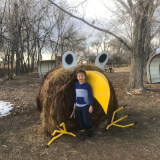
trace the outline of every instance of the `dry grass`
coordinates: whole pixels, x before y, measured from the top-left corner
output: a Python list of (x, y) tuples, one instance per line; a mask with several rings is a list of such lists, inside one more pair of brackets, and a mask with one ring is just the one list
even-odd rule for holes
[(114, 69), (115, 72), (130, 72), (130, 67), (118, 67), (120, 68), (116, 67)]

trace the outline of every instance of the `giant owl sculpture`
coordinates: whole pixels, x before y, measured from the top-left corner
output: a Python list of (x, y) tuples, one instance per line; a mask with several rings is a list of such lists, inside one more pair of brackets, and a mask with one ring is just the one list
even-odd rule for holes
[(95, 65), (87, 64), (77, 64), (76, 57), (72, 52), (69, 51), (64, 54), (62, 59), (63, 65), (62, 67), (56, 68), (53, 69), (46, 74), (42, 82), (37, 99), (37, 107), (41, 113), (41, 117), (42, 123), (43, 128), (46, 133), (51, 133), (60, 123), (64, 122), (68, 130), (76, 129), (77, 124), (76, 119), (69, 119), (72, 112), (74, 100), (74, 85), (77, 80), (75, 74), (77, 69), (84, 69), (87, 74), (87, 81), (91, 86), (93, 91), (94, 101), (94, 111), (91, 115), (91, 119), (94, 125), (97, 126), (103, 123), (108, 123), (111, 121), (112, 115), (115, 110), (117, 106), (117, 102), (115, 93), (113, 87), (111, 83), (108, 79), (103, 69), (107, 62), (108, 58), (108, 54), (102, 53), (96, 57)]

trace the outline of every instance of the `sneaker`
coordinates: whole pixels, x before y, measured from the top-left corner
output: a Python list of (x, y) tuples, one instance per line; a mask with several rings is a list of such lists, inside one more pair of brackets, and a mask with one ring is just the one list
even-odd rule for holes
[(79, 139), (83, 141), (86, 140), (86, 134), (85, 130), (80, 130)]
[(94, 132), (93, 128), (89, 129), (87, 131), (87, 136), (90, 137), (90, 138), (95, 136), (95, 132)]

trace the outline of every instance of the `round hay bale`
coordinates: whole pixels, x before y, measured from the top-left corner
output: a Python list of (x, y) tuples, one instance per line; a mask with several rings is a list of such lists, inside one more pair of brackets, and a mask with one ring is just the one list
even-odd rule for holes
[[(95, 70), (100, 72), (104, 74), (104, 72), (100, 69), (94, 65), (86, 65), (82, 64), (84, 65), (77, 65), (76, 67), (69, 69), (64, 69), (63, 67), (56, 69), (51, 70), (44, 78), (37, 99), (37, 107), (41, 114), (42, 125), (45, 132), (50, 133), (52, 133), (54, 129), (56, 129), (57, 125), (58, 125), (63, 122), (66, 124), (66, 128), (69, 130), (77, 129), (78, 124), (77, 123), (76, 119), (70, 119), (70, 115), (71, 115), (73, 109), (74, 99), (74, 85), (77, 80), (75, 74), (77, 69), (91, 70)], [(111, 95), (107, 114), (106, 116), (102, 108), (98, 102), (94, 99), (94, 111), (91, 115), (91, 120), (95, 126), (99, 125), (101, 122), (106, 121), (110, 122), (112, 115), (113, 111), (115, 110), (117, 106), (117, 102), (115, 93), (113, 88), (111, 82), (109, 82), (110, 84)]]

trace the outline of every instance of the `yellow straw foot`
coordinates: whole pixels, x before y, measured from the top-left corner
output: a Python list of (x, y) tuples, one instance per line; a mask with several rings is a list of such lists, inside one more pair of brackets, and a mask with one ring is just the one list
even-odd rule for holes
[(51, 140), (48, 142), (47, 147), (48, 148), (51, 143), (58, 138), (63, 135), (66, 134), (76, 137), (76, 135), (70, 132), (67, 132), (65, 125), (65, 123), (61, 123), (57, 128), (60, 130), (54, 130), (51, 136)]
[(123, 109), (125, 109), (123, 108), (127, 106), (128, 105), (124, 105), (124, 106), (119, 108), (113, 112), (113, 114), (111, 122), (108, 126), (107, 124), (106, 130), (107, 130), (112, 126), (114, 126), (124, 128), (129, 127), (135, 125), (135, 123), (133, 123), (125, 125), (121, 125), (117, 124), (119, 122), (128, 117), (129, 115), (124, 116), (120, 118), (119, 119), (114, 121), (115, 115), (116, 113)]

